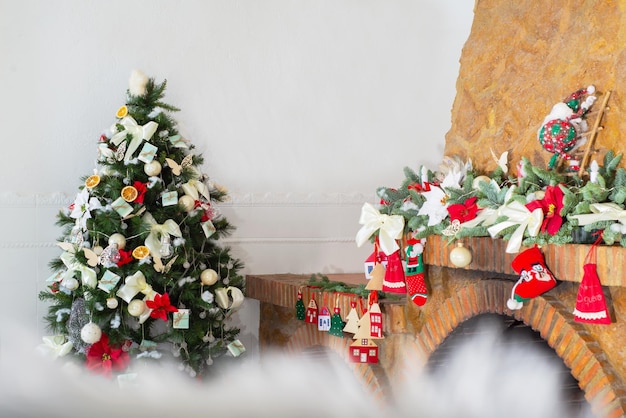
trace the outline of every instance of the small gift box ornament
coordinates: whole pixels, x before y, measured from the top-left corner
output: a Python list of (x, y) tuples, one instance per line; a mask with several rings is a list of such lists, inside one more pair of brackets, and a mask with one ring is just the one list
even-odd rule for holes
[(178, 204), (178, 193), (175, 191), (170, 191), (168, 192), (163, 192), (162, 195), (162, 205), (163, 207), (176, 205)]
[(150, 143), (146, 142), (142, 148), (138, 157), (139, 160), (145, 163), (149, 163), (154, 160), (155, 157), (158, 150), (158, 148)]
[(111, 205), (111, 207), (123, 218), (127, 217), (129, 215), (133, 212), (133, 207), (121, 197), (118, 197)]
[(243, 354), (246, 350), (244, 345), (243, 344), (240, 340), (236, 339), (227, 345), (227, 348), (230, 353), (233, 357), (238, 357)]
[(112, 291), (120, 280), (121, 278), (120, 276), (114, 273), (109, 270), (106, 270), (103, 275), (98, 284), (98, 288), (108, 293)]
[(173, 313), (173, 329), (189, 329), (189, 325), (190, 311), (189, 309), (180, 309), (179, 307), (178, 311)]

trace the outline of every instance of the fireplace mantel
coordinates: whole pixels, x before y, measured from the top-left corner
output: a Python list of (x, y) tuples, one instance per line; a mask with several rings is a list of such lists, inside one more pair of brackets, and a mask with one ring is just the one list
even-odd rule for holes
[[(509, 254), (505, 252), (507, 242), (501, 239), (493, 239), (489, 237), (471, 237), (458, 240), (472, 252), (472, 262), (462, 269), (486, 272), (515, 275), (516, 274), (511, 267), (511, 263), (517, 254)], [(542, 245), (541, 249), (545, 256), (547, 265), (559, 281), (580, 282), (583, 275), (583, 266), (586, 257), (592, 246), (581, 244), (567, 244), (563, 245)], [(597, 269), (602, 285), (624, 287), (626, 283), (626, 247), (601, 245), (597, 249)], [(448, 243), (446, 238), (441, 236), (432, 236), (427, 238), (427, 242), (424, 254), (424, 263), (427, 265), (456, 268), (449, 260), (449, 253), (454, 247), (455, 243)]]

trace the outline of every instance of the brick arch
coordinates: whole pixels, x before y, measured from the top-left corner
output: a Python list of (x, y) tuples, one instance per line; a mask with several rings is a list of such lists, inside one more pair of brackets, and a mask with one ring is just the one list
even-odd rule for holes
[(423, 366), (430, 356), (449, 334), (462, 322), (477, 315), (485, 313), (493, 313), (512, 316), (539, 332), (541, 336), (564, 362), (578, 382), (592, 408), (593, 412), (599, 416), (613, 417), (626, 416), (626, 396), (620, 388), (620, 379), (613, 373), (597, 342), (592, 339), (585, 330), (583, 325), (574, 321), (572, 313), (557, 299), (548, 295), (543, 295), (525, 303), (523, 309), (512, 311), (506, 307), (506, 302), (510, 295), (512, 286), (510, 281), (489, 279), (477, 281), (460, 289), (441, 303), (439, 308), (430, 312), (423, 327), (416, 333), (413, 348), (416, 360)]
[(301, 326), (290, 336), (289, 340), (285, 346), (286, 351), (291, 354), (299, 354), (309, 347), (320, 346), (326, 347), (338, 355), (353, 372), (356, 378), (363, 383), (366, 389), (378, 402), (384, 402), (385, 396), (383, 392), (381, 381), (385, 378), (381, 375), (382, 371), (377, 365), (356, 363), (350, 361), (348, 357), (349, 349), (349, 345), (353, 342), (352, 338), (341, 338), (330, 335), (328, 332), (322, 332), (318, 331), (316, 326), (306, 324)]

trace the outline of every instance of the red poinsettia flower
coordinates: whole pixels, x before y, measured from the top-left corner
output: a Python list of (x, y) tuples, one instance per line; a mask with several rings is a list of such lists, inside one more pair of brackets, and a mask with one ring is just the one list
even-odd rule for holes
[(144, 200), (144, 196), (147, 190), (147, 183), (145, 183), (138, 181), (134, 181), (133, 186), (138, 192), (138, 194), (134, 202), (138, 203), (143, 204)]
[(448, 212), (452, 221), (457, 220), (462, 223), (466, 222), (475, 218), (479, 209), (476, 203), (478, 197), (473, 197), (468, 199), (462, 204), (452, 204), (447, 207)]
[(111, 377), (113, 371), (123, 371), (128, 365), (130, 361), (129, 354), (120, 347), (111, 347), (109, 344), (109, 339), (107, 335), (103, 333), (99, 341), (91, 345), (88, 350), (86, 356), (86, 367), (90, 370), (102, 374), (107, 377)]
[(563, 219), (560, 213), (563, 207), (563, 202), (564, 194), (561, 188), (558, 186), (547, 186), (545, 193), (544, 198), (540, 200), (534, 200), (525, 205), (531, 211), (540, 208), (542, 209), (544, 216), (541, 229), (542, 232), (546, 232), (551, 235), (555, 235), (562, 225)]
[(120, 267), (133, 261), (134, 259), (132, 256), (132, 251), (126, 251), (122, 249), (118, 250), (120, 258), (118, 262), (116, 263), (118, 267)]
[(176, 312), (179, 310), (170, 304), (170, 299), (168, 293), (161, 295), (157, 293), (153, 300), (146, 300), (146, 306), (152, 310), (150, 314), (151, 318), (160, 318), (165, 321), (167, 321), (167, 312)]

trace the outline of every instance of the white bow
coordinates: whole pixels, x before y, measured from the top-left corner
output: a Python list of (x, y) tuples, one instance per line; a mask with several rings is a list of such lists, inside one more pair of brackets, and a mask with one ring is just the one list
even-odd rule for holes
[(356, 242), (359, 247), (365, 243), (376, 231), (379, 231), (379, 242), (381, 250), (387, 255), (391, 255), (399, 249), (396, 239), (401, 239), (404, 226), (404, 218), (399, 215), (385, 215), (381, 213), (368, 202), (363, 205), (359, 223), (364, 226), (358, 232), (356, 236)]
[[(230, 286), (226, 288), (221, 288), (215, 289), (215, 299), (217, 304), (223, 309), (229, 309), (233, 310), (237, 308), (242, 304), (244, 300), (244, 296), (241, 290), (236, 287)], [(231, 302), (228, 295), (229, 291), (232, 300)]]
[(131, 116), (127, 116), (122, 119), (119, 122), (125, 129), (113, 135), (110, 141), (118, 147), (130, 134), (131, 140), (127, 147), (124, 158), (126, 161), (131, 159), (134, 153), (143, 140), (149, 141), (156, 131), (158, 126), (157, 122), (151, 121), (141, 126)]
[(518, 225), (518, 227), (512, 235), (507, 245), (506, 253), (515, 253), (519, 252), (525, 231), (528, 230), (529, 235), (533, 237), (537, 235), (541, 227), (543, 219), (543, 212), (541, 208), (537, 208), (531, 212), (526, 206), (516, 201), (513, 201), (508, 204), (501, 206), (498, 211), (498, 216), (507, 216), (508, 220), (499, 223), (488, 228), (488, 231), (493, 239), (501, 231), (513, 225)]

